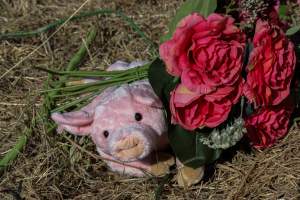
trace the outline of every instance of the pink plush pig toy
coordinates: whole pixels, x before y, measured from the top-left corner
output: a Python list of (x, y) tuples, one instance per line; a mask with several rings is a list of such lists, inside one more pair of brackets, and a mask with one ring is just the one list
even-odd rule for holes
[[(64, 130), (70, 133), (83, 136), (89, 135), (95, 144), (99, 153), (104, 159), (109, 160), (107, 163), (111, 170), (116, 172), (123, 173), (134, 176), (144, 176), (146, 172), (156, 175), (162, 175), (168, 172), (170, 165), (174, 164), (174, 157), (161, 153), (168, 145), (166, 121), (162, 103), (155, 94), (147, 80), (143, 80), (129, 84), (125, 84), (118, 87), (112, 87), (105, 90), (99, 95), (88, 105), (77, 111), (66, 113), (53, 113), (51, 117), (58, 125), (58, 132), (60, 133)], [(144, 64), (144, 62), (133, 62), (129, 64), (121, 61), (117, 61), (106, 70), (123, 70), (139, 66)]]

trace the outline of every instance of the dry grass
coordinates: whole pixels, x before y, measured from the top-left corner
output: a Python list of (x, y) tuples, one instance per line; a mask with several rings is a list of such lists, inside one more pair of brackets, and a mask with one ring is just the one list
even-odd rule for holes
[[(38, 91), (46, 78), (46, 74), (33, 70), (33, 66), (56, 68), (63, 68), (70, 58), (78, 48), (90, 27), (94, 26), (98, 28), (98, 36), (93, 46), (89, 49), (90, 53), (82, 67), (95, 69), (103, 67), (121, 58), (126, 60), (143, 59), (149, 59), (149, 47), (117, 17), (111, 17), (99, 16), (68, 23), (56, 34), (30, 57), (0, 80), (0, 157), (12, 147), (24, 128), (32, 117), (37, 117), (42, 98), (38, 95)], [(108, 171), (102, 161), (98, 160), (76, 148), (62, 136), (46, 133), (44, 124), (39, 122), (24, 151), (8, 170), (2, 176), (0, 180), (0, 190), (17, 190), (20, 184), (22, 185), (20, 193), (21, 197), (28, 199), (154, 199), (154, 191), (161, 180), (151, 179), (137, 179), (119, 176)], [(300, 137), (300, 131), (295, 129), (291, 131), (289, 135), (275, 147), (265, 151), (247, 153), (241, 150), (233, 154), (232, 159), (223, 160), (216, 164), (216, 168), (208, 180), (187, 190), (181, 189), (172, 183), (164, 187), (163, 199), (300, 199), (300, 146), (298, 142)], [(57, 19), (70, 16), (85, 0), (72, 0), (68, 1), (52, 0), (39, 1), (35, 0), (0, 0), (0, 32), (13, 32), (19, 30), (30, 30), (52, 22)], [(159, 37), (165, 29), (168, 18), (173, 15), (175, 10), (182, 1), (166, 0), (125, 0), (90, 0), (82, 10), (88, 10), (96, 8), (120, 8), (128, 15), (132, 16), (151, 39), (157, 42)], [(0, 41), (0, 75), (4, 73), (29, 54), (51, 35), (53, 31), (37, 37), (4, 41)], [(96, 153), (93, 145), (88, 138), (74, 138), (76, 142), (92, 153)], [(0, 199), (14, 199), (12, 195), (5, 193), (0, 193)]]

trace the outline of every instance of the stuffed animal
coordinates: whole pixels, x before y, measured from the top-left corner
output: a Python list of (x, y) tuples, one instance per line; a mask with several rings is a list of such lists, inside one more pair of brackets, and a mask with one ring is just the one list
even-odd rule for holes
[[(155, 175), (162, 175), (169, 172), (169, 167), (175, 163), (174, 159), (172, 155), (163, 151), (168, 147), (167, 124), (162, 103), (155, 93), (147, 80), (136, 81), (136, 82), (106, 89), (99, 95), (88, 105), (77, 111), (66, 113), (53, 113), (51, 117), (58, 125), (58, 131), (60, 134), (63, 130), (76, 135), (89, 135), (95, 144), (98, 152), (106, 161), (111, 170), (114, 171), (134, 176), (143, 176), (147, 173)], [(190, 185), (201, 179), (203, 174), (203, 168), (195, 170), (199, 173), (194, 173), (195, 169), (191, 170), (181, 164), (177, 178), (180, 185)], [(125, 62), (119, 61), (108, 67), (108, 71), (127, 69), (143, 65), (145, 62), (133, 62), (129, 64)]]

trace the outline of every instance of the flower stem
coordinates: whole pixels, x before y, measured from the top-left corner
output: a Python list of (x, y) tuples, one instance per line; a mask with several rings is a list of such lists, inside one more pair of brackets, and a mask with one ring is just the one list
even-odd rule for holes
[(0, 34), (0, 40), (5, 40), (19, 38), (28, 37), (32, 37), (48, 31), (57, 27), (63, 24), (68, 20), (72, 21), (77, 20), (83, 18), (95, 16), (100, 15), (112, 15), (114, 14), (119, 17), (129, 25), (146, 43), (151, 46), (153, 53), (154, 51), (156, 56), (157, 54), (157, 50), (156, 52), (157, 47), (155, 43), (148, 37), (146, 35), (134, 21), (129, 17), (120, 11), (116, 11), (109, 9), (97, 9), (92, 11), (86, 12), (82, 12), (81, 14), (73, 16), (72, 18), (66, 18), (60, 19), (54, 22), (39, 28), (35, 30), (24, 32), (26, 31), (22, 31), (13, 33), (8, 33)]
[(10, 165), (13, 160), (15, 160), (18, 155), (22, 150), (26, 144), (29, 136), (32, 134), (32, 129), (30, 128), (26, 128), (24, 132), (23, 132), (21, 136), (18, 140), (14, 147), (8, 151), (5, 155), (0, 161), (0, 172), (1, 172), (8, 166)]
[[(87, 53), (87, 49), (95, 39), (97, 33), (95, 28), (92, 28), (88, 35), (84, 45), (83, 43), (80, 48), (76, 53), (71, 59), (67, 66), (66, 70), (69, 71), (71, 71), (75, 69), (80, 63), (86, 55)], [(59, 82), (56, 86), (56, 88), (58, 88), (62, 87), (65, 81), (67, 80), (68, 76), (61, 76)], [(58, 93), (57, 92), (55, 89), (53, 92), (49, 92), (48, 95), (50, 98)]]
[[(36, 124), (37, 119), (33, 118), (29, 128), (27, 127), (23, 132), (21, 136), (16, 143), (13, 148), (8, 151), (0, 161), (0, 173), (14, 161), (27, 143), (28, 139), (31, 135), (33, 130), (32, 129)], [(96, 35), (96, 30), (92, 29), (89, 33), (86, 41), (86, 45), (82, 44), (81, 48), (79, 50), (71, 60), (68, 65), (67, 68), (68, 71), (74, 70), (79, 64), (82, 60), (82, 59), (86, 54), (87, 52), (86, 47), (87, 47), (91, 44), (94, 39)], [(46, 113), (47, 109), (51, 108), (51, 104), (53, 103), (53, 99), (52, 97), (57, 94), (56, 90), (48, 93), (48, 95), (45, 95), (45, 99), (43, 108), (41, 108), (41, 111)], [(67, 78), (67, 76), (63, 76), (60, 78), (60, 82), (55, 86), (57, 87), (61, 87)], [(1, 35), (0, 38), (1, 40)]]

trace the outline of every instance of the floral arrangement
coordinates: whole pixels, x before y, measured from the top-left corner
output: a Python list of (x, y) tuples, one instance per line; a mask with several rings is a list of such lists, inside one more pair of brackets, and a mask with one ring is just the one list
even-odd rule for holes
[(55, 109), (54, 111), (62, 111), (86, 101), (90, 99), (108, 87), (147, 78), (156, 94), (163, 103), (167, 116), (169, 141), (177, 158), (186, 165), (193, 167), (201, 166), (216, 161), (225, 149), (235, 146), (242, 138), (246, 138), (255, 149), (264, 149), (270, 147), (286, 135), (293, 122), (297, 122), (300, 93), (299, 61), (300, 55), (299, 35), (300, 29), (300, 2), (295, 2), (288, 6), (276, 0), (272, 1), (262, 0), (236, 0), (228, 1), (206, 0), (187, 0), (178, 10), (176, 16), (171, 20), (167, 33), (162, 36), (158, 56), (144, 66), (123, 71), (78, 71), (68, 72), (48, 71), (52, 73), (72, 77), (101, 77), (106, 79), (78, 85), (68, 86), (46, 92), (61, 91), (70, 95), (87, 94), (83, 98)]
[[(280, 1), (243, 0), (239, 1), (233, 1), (228, 5), (218, 5), (216, 1), (187, 1), (179, 11), (178, 18), (182, 17), (175, 26), (170, 26), (170, 31), (163, 39), (159, 49), (161, 60), (157, 59), (150, 67), (149, 80), (157, 94), (164, 100), (171, 124), (169, 136), (173, 149), (178, 157), (192, 165), (201, 165), (211, 162), (219, 157), (222, 150), (232, 147), (245, 136), (247, 137), (253, 147), (259, 149), (270, 147), (287, 134), (293, 118), (297, 114), (296, 109), (299, 103), (299, 76), (295, 75), (296, 71), (297, 57), (299, 60), (299, 44), (293, 41), (292, 36), (299, 31), (299, 25), (290, 26), (288, 22), (281, 16), (285, 11), (285, 5), (280, 5)], [(225, 9), (225, 13), (221, 12)]]

